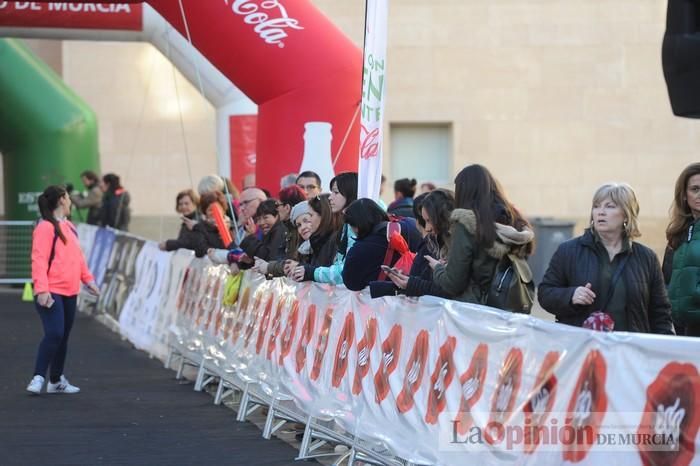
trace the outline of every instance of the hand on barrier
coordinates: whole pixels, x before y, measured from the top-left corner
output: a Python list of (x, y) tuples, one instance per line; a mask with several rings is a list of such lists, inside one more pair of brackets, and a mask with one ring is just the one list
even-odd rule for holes
[(290, 260), (286, 260), (284, 263), (283, 270), (285, 274), (286, 275), (291, 278), (293, 270), (299, 265), (297, 261)]
[(587, 283), (585, 286), (577, 287), (573, 295), (571, 300), (573, 305), (592, 305), (597, 295), (592, 291), (592, 287), (591, 283)]
[(257, 257), (255, 257), (255, 263), (252, 269), (262, 274), (267, 274), (268, 272), (268, 267), (269, 263), (266, 261)]
[(37, 296), (37, 303), (41, 306), (47, 308), (51, 308), (55, 301), (54, 300), (49, 292), (45, 292), (43, 293), (39, 293)]
[(164, 242), (160, 242), (158, 245), (159, 249), (162, 251), (166, 251), (166, 243)]

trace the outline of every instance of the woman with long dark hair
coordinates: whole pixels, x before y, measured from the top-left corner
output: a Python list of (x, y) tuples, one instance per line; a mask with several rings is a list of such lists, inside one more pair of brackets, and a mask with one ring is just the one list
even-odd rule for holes
[(46, 393), (62, 393), (71, 394), (79, 392), (79, 388), (70, 384), (63, 374), (68, 340), (75, 316), (77, 296), (82, 281), (92, 293), (98, 294), (99, 290), (95, 284), (80, 247), (75, 226), (67, 218), (71, 209), (71, 200), (65, 189), (59, 186), (50, 186), (38, 197), (38, 205), (41, 219), (34, 230), (32, 240), (32, 275), (35, 297), (35, 305), (41, 319), (44, 330), (44, 336), (39, 347), (33, 377), (26, 389), (31, 393), (40, 394), (48, 371), (49, 381)]
[(454, 207), (454, 196), (451, 192), (444, 190), (435, 190), (429, 193), (422, 194), (414, 199), (414, 204), (417, 222), (424, 229), (425, 235), (422, 243), (418, 250), (409, 275), (405, 275), (399, 272), (388, 273), (388, 277), (397, 288), (397, 292), (409, 296), (420, 296), (429, 295), (441, 297), (448, 297), (447, 293), (433, 280), (433, 272), (426, 258), (430, 257), (438, 260), (447, 260), (450, 241), (450, 220)]
[(330, 186), (331, 190), (329, 198), (331, 209), (337, 223), (343, 225), (338, 231), (336, 239), (337, 247), (337, 252), (333, 263), (327, 267), (319, 267), (314, 270), (313, 280), (322, 283), (339, 284), (343, 283), (342, 273), (347, 253), (355, 243), (356, 238), (354, 234), (347, 224), (344, 224), (343, 211), (353, 202), (357, 199), (358, 175), (356, 172), (347, 172), (339, 174), (331, 180)]
[(439, 286), (452, 298), (460, 301), (481, 304), (486, 302), (489, 286), (495, 273), (499, 261), (507, 254), (514, 254), (524, 259), (532, 253), (534, 246), (534, 235), (529, 224), (506, 197), (500, 185), (486, 168), (476, 163), (464, 168), (455, 178), (455, 209), (452, 213), (450, 230), (451, 242), (446, 262), (427, 256), (426, 259), (433, 270), (433, 281)]
[(101, 214), (101, 226), (110, 227), (124, 231), (128, 231), (131, 216), (130, 205), (130, 194), (122, 187), (119, 175), (110, 173), (103, 176), (100, 186), (104, 193)]
[(693, 163), (684, 169), (676, 181), (673, 205), (671, 211), (671, 220), (666, 231), (666, 235), (668, 243), (664, 259), (664, 275), (672, 307), (672, 313), (677, 335), (700, 337), (700, 176), (700, 163)]

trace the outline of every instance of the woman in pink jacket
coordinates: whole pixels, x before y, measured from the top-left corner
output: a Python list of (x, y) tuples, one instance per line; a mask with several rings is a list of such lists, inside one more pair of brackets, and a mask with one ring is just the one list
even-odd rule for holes
[(79, 388), (70, 384), (63, 374), (69, 336), (75, 316), (77, 296), (82, 282), (95, 294), (100, 293), (87, 266), (78, 240), (76, 228), (66, 217), (70, 214), (71, 200), (65, 189), (58, 186), (50, 186), (37, 198), (41, 219), (33, 231), (32, 250), (32, 276), (34, 287), (36, 308), (42, 321), (45, 335), (40, 344), (33, 377), (26, 390), (34, 394), (39, 394), (44, 386), (46, 372), (50, 369), (47, 393), (79, 393)]

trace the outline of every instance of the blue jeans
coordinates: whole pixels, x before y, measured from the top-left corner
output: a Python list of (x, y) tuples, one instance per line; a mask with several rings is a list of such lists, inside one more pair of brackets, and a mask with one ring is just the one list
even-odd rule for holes
[(45, 377), (50, 365), (50, 375), (49, 379), (51, 383), (57, 383), (63, 373), (65, 360), (67, 352), (67, 344), (76, 313), (77, 296), (68, 297), (52, 293), (54, 303), (50, 308), (42, 307), (35, 301), (35, 306), (43, 324), (44, 332), (44, 337), (39, 345), (34, 374)]

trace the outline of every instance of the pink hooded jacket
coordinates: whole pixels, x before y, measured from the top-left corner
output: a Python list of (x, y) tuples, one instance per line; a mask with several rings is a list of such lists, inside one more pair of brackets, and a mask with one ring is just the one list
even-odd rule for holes
[(53, 260), (49, 270), (49, 260), (55, 235), (54, 227), (50, 222), (41, 220), (33, 231), (32, 250), (32, 276), (35, 295), (44, 292), (50, 292), (65, 296), (73, 296), (79, 294), (81, 282), (87, 284), (95, 280), (88, 268), (77, 237), (75, 226), (68, 220), (59, 221), (59, 227), (66, 239), (65, 245), (59, 236), (56, 240)]

